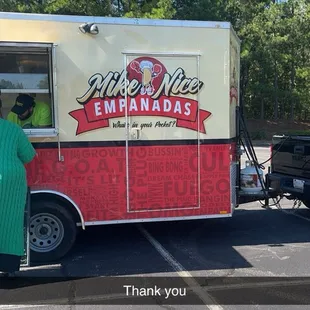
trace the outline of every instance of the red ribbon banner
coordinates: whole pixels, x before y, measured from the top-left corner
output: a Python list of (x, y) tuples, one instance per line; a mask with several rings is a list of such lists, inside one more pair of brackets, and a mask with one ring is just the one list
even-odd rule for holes
[[(204, 122), (211, 114), (209, 111), (198, 109), (198, 102), (195, 100), (178, 97), (170, 97), (162, 96), (157, 101), (147, 96), (140, 95), (134, 98), (127, 98), (127, 117), (138, 116), (156, 116), (173, 118), (177, 120), (176, 126), (178, 127), (185, 128), (203, 133), (206, 133)], [(88, 102), (84, 106), (82, 109), (74, 110), (69, 113), (72, 117), (78, 121), (78, 126), (76, 131), (76, 135), (89, 131), (102, 128), (109, 127), (109, 119), (125, 117), (126, 100), (122, 97), (105, 99), (99, 98), (93, 98)]]

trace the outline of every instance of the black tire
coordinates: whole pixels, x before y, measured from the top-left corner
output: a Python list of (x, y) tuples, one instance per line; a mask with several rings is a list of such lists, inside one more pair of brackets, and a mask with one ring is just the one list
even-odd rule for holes
[[(76, 240), (77, 230), (76, 224), (71, 213), (58, 203), (51, 201), (51, 202), (40, 200), (31, 202), (31, 210), (30, 225), (29, 229), (30, 233), (30, 262), (50, 262), (57, 261), (66, 255), (72, 248)], [(47, 239), (41, 238), (41, 236), (49, 236)], [(40, 237), (39, 233), (43, 233)]]

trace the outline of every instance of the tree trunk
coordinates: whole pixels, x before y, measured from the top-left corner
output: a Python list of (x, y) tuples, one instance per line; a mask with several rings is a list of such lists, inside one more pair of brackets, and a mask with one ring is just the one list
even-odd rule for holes
[(295, 67), (294, 60), (292, 60), (291, 77), (290, 82), (291, 86), (290, 97), (291, 101), (290, 99), (291, 106), (290, 113), (290, 118), (293, 122), (294, 118), (294, 114), (295, 102), (294, 94), (295, 80)]
[(242, 69), (240, 81), (240, 99), (241, 113), (245, 113), (244, 105), (245, 103), (245, 99), (246, 89), (248, 84), (249, 78), (248, 80), (249, 70), (250, 65), (247, 63), (246, 63), (242, 66), (241, 70)]
[(277, 62), (275, 59), (274, 64), (274, 119), (277, 120), (279, 116), (279, 110), (278, 93), (278, 77), (277, 66)]
[(262, 96), (261, 100), (261, 104), (260, 119), (263, 120), (264, 120), (264, 113), (265, 115), (264, 108), (264, 100)]
[(117, 1), (118, 9), (118, 15), (121, 16), (121, 5), (120, 0)]
[[(294, 42), (291, 47), (291, 54), (292, 58), (291, 65), (290, 86), (290, 97), (291, 101), (290, 118), (292, 122), (294, 119), (295, 98), (294, 97), (295, 79), (295, 63), (294, 58), (295, 60), (295, 56), (294, 52), (295, 52), (294, 46)], [(294, 6), (292, 6), (292, 16), (294, 16)]]

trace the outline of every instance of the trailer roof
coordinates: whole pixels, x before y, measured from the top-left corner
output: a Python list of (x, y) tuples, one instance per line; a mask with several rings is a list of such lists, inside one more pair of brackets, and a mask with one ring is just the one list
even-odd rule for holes
[(153, 26), (180, 27), (212, 28), (217, 28), (228, 29), (232, 28), (231, 23), (229, 22), (207, 21), (200, 21), (178, 20), (151, 19), (133, 18), (108, 17), (88, 16), (62, 15), (41, 14), (19, 13), (4, 12), (0, 12), (0, 19), (30, 20), (47, 21), (69, 22), (90, 23), (90, 22), (100, 24), (113, 24), (130, 25)]

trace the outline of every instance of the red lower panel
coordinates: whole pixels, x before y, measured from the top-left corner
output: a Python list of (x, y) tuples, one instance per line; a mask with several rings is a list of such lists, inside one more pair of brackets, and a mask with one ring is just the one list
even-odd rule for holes
[(147, 148), (143, 147), (133, 147), (132, 151), (129, 155), (129, 165), (130, 169), (129, 174), (130, 203), (129, 208), (130, 211), (145, 211), (181, 209), (198, 207), (199, 201), (198, 192), (198, 184), (199, 180), (198, 171), (198, 161), (197, 150), (198, 146), (189, 145), (185, 147), (181, 146), (159, 146)]
[(136, 146), (130, 147), (128, 156), (129, 178), (129, 202), (127, 206), (126, 167), (126, 158), (125, 147), (62, 148), (61, 152), (64, 157), (64, 162), (58, 162), (58, 149), (37, 149), (38, 156), (27, 168), (29, 185), (33, 188), (56, 190), (69, 196), (80, 208), (86, 221), (94, 221), (191, 216), (230, 213), (230, 145), (225, 144), (221, 145), (200, 145), (200, 159), (198, 155), (198, 147), (193, 145), (179, 146)]

